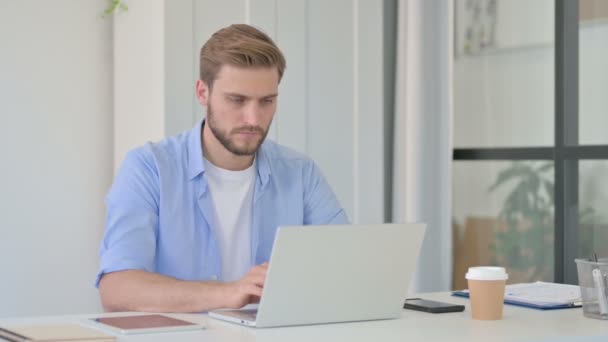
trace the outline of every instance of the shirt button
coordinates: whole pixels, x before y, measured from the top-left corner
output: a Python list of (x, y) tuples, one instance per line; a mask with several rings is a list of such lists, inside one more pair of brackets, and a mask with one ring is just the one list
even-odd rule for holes
[(211, 277), (211, 280), (217, 280), (218, 278), (218, 276), (216, 275), (211, 275), (210, 279)]

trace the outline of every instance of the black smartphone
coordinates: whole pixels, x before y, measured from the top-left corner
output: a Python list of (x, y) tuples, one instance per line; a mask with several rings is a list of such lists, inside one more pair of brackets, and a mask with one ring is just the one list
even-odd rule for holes
[(465, 307), (464, 305), (459, 305), (417, 298), (413, 298), (405, 300), (404, 308), (408, 309), (433, 313), (461, 312), (464, 311)]

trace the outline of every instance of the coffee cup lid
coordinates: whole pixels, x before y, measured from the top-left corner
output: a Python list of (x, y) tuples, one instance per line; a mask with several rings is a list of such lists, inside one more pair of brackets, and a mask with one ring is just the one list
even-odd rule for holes
[(477, 280), (504, 280), (508, 279), (508, 275), (506, 272), (504, 267), (483, 266), (479, 267), (470, 267), (465, 277), (466, 279)]

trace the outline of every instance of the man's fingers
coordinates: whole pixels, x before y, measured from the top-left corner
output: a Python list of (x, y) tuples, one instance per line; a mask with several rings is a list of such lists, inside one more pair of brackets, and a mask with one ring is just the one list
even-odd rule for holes
[(253, 268), (252, 268), (247, 275), (248, 276), (260, 277), (264, 277), (265, 279), (267, 272), (267, 268), (265, 267), (261, 267), (257, 266)]
[(260, 302), (261, 297), (257, 296), (250, 296), (250, 298), (249, 303), (252, 304), (256, 304)]
[(252, 284), (250, 284), (246, 289), (248, 294), (254, 296), (261, 297), (262, 295), (262, 288)]
[(266, 264), (261, 264), (263, 265), (258, 265), (251, 268), (250, 272), (255, 273), (266, 273), (268, 268), (268, 265)]
[(251, 283), (256, 285), (259, 287), (263, 287), (263, 286), (265, 282), (265, 274), (261, 275), (254, 274), (250, 274), (244, 279), (247, 283)]
[[(240, 280), (237, 282), (248, 288), (250, 285), (259, 289), (263, 288), (265, 282), (267, 270), (267, 263), (259, 265), (254, 267)], [(258, 293), (253, 293), (256, 294)]]

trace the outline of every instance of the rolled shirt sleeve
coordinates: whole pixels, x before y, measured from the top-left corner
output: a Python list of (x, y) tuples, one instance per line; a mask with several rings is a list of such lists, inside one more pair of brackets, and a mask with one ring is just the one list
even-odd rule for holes
[(159, 192), (158, 171), (154, 163), (154, 159), (147, 155), (151, 153), (143, 147), (128, 153), (122, 165), (106, 198), (107, 213), (106, 222), (106, 231), (100, 247), (100, 266), (94, 286), (98, 287), (101, 278), (104, 274), (124, 270), (135, 269), (153, 272), (155, 268), (156, 240), (158, 231), (159, 213)]

